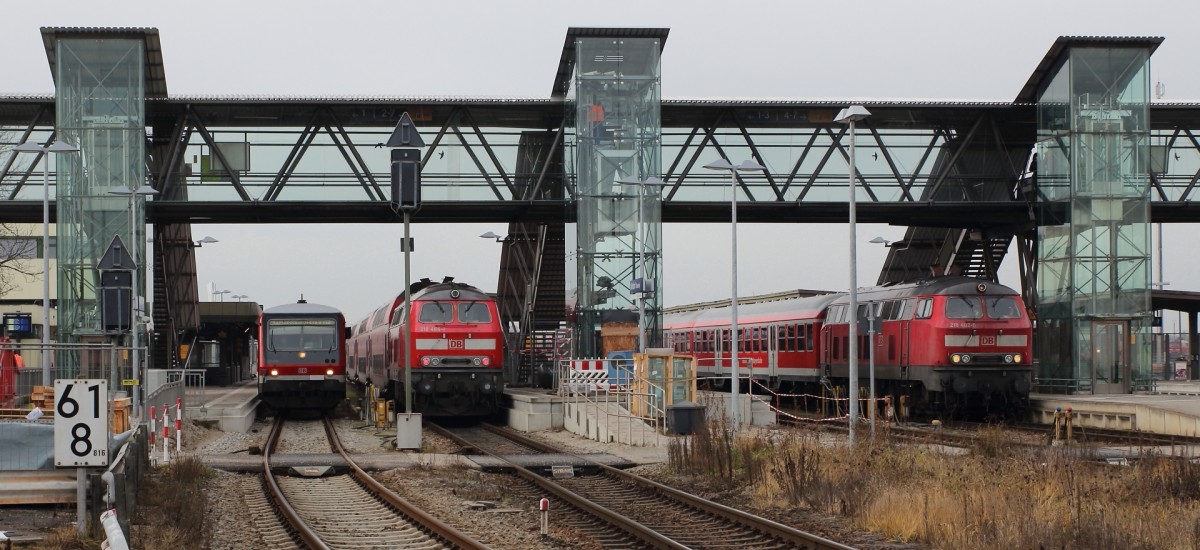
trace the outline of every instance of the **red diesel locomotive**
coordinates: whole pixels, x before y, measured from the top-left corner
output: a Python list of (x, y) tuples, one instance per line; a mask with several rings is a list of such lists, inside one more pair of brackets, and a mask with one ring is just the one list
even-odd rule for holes
[[(382, 397), (397, 400), (397, 411), (404, 408), (404, 350), (408, 348), (414, 399), (412, 411), (429, 416), (485, 416), (498, 412), (503, 386), (503, 363), (504, 339), (495, 300), (477, 288), (446, 278), (441, 284), (424, 279), (410, 286), (412, 308), (409, 313), (404, 310), (404, 294), (397, 295), (354, 326), (348, 344), (350, 360), (349, 372), (352, 379), (363, 385), (370, 384), (380, 389)], [(407, 341), (411, 331), (412, 341)]]
[(265, 309), (260, 314), (258, 332), (258, 377), (259, 395), (262, 402), (277, 410), (301, 410), (324, 411), (334, 408), (346, 397), (346, 353), (345, 342), (348, 332), (343, 314), (333, 307), (308, 303), (302, 299), (295, 303)]
[[(858, 319), (867, 319), (868, 308), (874, 308), (877, 332), (872, 336), (863, 322), (858, 329), (859, 386), (866, 389), (873, 346), (877, 393), (882, 396), (906, 396), (916, 411), (977, 413), (1013, 412), (1027, 407), (1032, 375), (1032, 325), (1019, 294), (1010, 288), (979, 279), (951, 276), (858, 290)], [(820, 296), (743, 305), (739, 309), (739, 360), (741, 376), (750, 376), (772, 387), (814, 391), (821, 383), (848, 386), (849, 362), (849, 296), (845, 292)], [(667, 314), (663, 322), (668, 343), (678, 352), (695, 355), (701, 376), (728, 376), (730, 371), (730, 307)]]

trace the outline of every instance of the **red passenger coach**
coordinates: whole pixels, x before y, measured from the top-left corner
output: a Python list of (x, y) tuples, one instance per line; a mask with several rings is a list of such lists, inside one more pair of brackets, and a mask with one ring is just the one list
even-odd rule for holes
[(438, 284), (426, 279), (410, 285), (412, 312), (404, 311), (404, 294), (396, 296), (353, 327), (349, 343), (351, 377), (361, 384), (371, 384), (381, 389), (384, 397), (397, 400), (397, 410), (402, 407), (405, 394), (403, 364), (405, 347), (409, 353), (414, 400), (412, 411), (429, 416), (487, 416), (498, 411), (503, 385), (503, 335), (495, 300), (480, 289), (448, 279)]
[(260, 314), (258, 377), (260, 399), (269, 406), (278, 410), (306, 410), (325, 411), (333, 408), (345, 398), (346, 368), (345, 338), (349, 335), (343, 314), (335, 308), (317, 304), (310, 304), (302, 299), (296, 303), (266, 309)]
[[(745, 305), (739, 308), (738, 352), (741, 376), (751, 376), (772, 388), (786, 387), (815, 392), (825, 383), (846, 387), (849, 375), (849, 321), (859, 318), (858, 372), (861, 388), (867, 388), (872, 350), (879, 396), (905, 397), (916, 410), (993, 414), (1014, 412), (1027, 408), (1031, 382), (1032, 324), (1018, 293), (1008, 287), (975, 278), (951, 276), (858, 290), (858, 316), (850, 315), (848, 294), (842, 293)], [(703, 375), (728, 378), (730, 370), (730, 308), (724, 307), (668, 314), (663, 321), (669, 343), (678, 351), (698, 357), (698, 371)], [(875, 334), (870, 333), (865, 322), (870, 307), (876, 320)]]

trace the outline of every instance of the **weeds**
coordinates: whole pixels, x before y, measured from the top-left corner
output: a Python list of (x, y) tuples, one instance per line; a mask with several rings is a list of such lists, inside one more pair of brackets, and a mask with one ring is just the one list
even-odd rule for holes
[(1150, 455), (1128, 467), (1107, 465), (1094, 461), (1094, 452), (1058, 448), (1026, 452), (1009, 443), (999, 428), (984, 429), (970, 454), (955, 456), (919, 446), (901, 446), (890, 443), (886, 436), (853, 447), (823, 443), (812, 433), (798, 431), (770, 434), (749, 432), (736, 438), (722, 423), (702, 425), (693, 437), (674, 442), (669, 450), (669, 466), (678, 474), (715, 478), (727, 488), (743, 488), (763, 508), (800, 508), (840, 514), (856, 525), (902, 541), (919, 542), (937, 548), (1200, 548), (1200, 465), (1175, 458)]

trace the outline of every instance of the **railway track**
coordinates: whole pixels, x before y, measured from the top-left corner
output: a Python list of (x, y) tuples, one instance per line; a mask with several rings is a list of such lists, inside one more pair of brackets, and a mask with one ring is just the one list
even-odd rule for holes
[[(580, 529), (596, 537), (597, 542), (605, 547), (696, 548), (714, 548), (844, 550), (850, 547), (781, 524), (685, 493), (642, 477), (600, 464), (595, 464), (600, 474), (556, 479), (548, 479), (509, 461), (523, 481), (552, 496), (553, 508), (560, 509), (564, 506), (586, 513), (588, 520)], [(500, 428), (483, 425), (491, 435), (474, 439), (467, 437), (468, 433), (432, 425), (433, 429), (466, 447), (505, 460), (494, 449), (512, 449), (512, 443), (496, 446), (493, 435), (497, 434), (521, 447), (554, 454), (571, 454)]]
[[(321, 477), (277, 476), (271, 461), (280, 443), (285, 421), (277, 417), (264, 446), (262, 483), (270, 500), (265, 507), (262, 502), (248, 502), (255, 516), (252, 521), (263, 528), (266, 513), (276, 514), (284, 520), (278, 529), (269, 526), (263, 533), (264, 543), (272, 547), (291, 548), (298, 544), (314, 549), (403, 548), (407, 549), (452, 548), (477, 549), (486, 547), (407, 502), (365, 473), (344, 450), (329, 419), (323, 420), (323, 427), (330, 446), (349, 466), (349, 473), (324, 476), (324, 468), (292, 468), (302, 472), (313, 471)], [(289, 536), (287, 543), (279, 539), (281, 531)]]

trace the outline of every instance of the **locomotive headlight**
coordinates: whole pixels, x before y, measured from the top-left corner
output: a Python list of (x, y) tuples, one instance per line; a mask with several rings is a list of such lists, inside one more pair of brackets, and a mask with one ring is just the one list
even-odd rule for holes
[(971, 355), (967, 354), (962, 354), (961, 357), (961, 362), (965, 364), (970, 363), (972, 358)]
[(272, 376), (278, 376), (279, 373), (277, 369), (272, 369), (269, 374)]
[(1015, 363), (1019, 364), (1023, 362), (1022, 361), (1023, 357), (1019, 354), (1015, 354), (1013, 357)]
[(480, 366), (481, 364), (481, 359), (477, 357), (473, 359), (473, 364), (476, 366)]
[(441, 359), (437, 357), (433, 357), (431, 360), (431, 364), (434, 366), (438, 366), (440, 364), (441, 360)]
[(961, 363), (962, 361), (962, 356), (959, 354), (952, 354), (951, 357), (951, 362), (955, 364)]
[(426, 367), (431, 365), (431, 358), (426, 356), (421, 358), (421, 362), (422, 366), (426, 366)]
[(1004, 356), (1004, 361), (1006, 364), (1010, 364), (1014, 362), (1014, 356), (1010, 354)]

